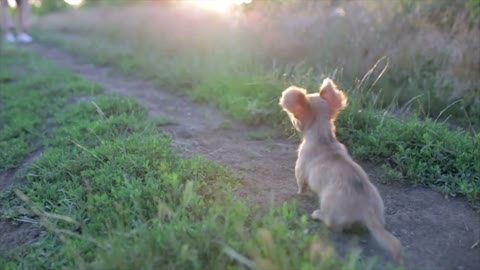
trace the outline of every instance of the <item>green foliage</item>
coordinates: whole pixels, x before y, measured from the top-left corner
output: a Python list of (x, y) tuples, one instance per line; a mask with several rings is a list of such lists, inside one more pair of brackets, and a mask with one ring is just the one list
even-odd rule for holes
[(368, 111), (359, 111), (353, 106), (340, 115), (337, 125), (337, 130), (339, 137), (358, 159), (383, 163), (392, 178), (430, 186), (450, 195), (462, 194), (475, 203), (480, 202), (480, 156), (477, 150), (480, 146), (480, 135), (471, 136), (462, 131), (451, 131), (443, 124), (436, 123), (429, 119), (422, 121), (412, 117), (405, 121), (389, 117), (384, 118)]
[(84, 5), (87, 6), (105, 6), (116, 5), (125, 4), (131, 2), (128, 0), (84, 0)]
[(468, 0), (467, 5), (467, 6), (471, 11), (474, 17), (480, 17), (480, 0)]
[(40, 15), (52, 12), (56, 12), (64, 10), (68, 8), (69, 8), (69, 6), (65, 1), (61, 0), (41, 0), (41, 5), (37, 6), (36, 5), (32, 6), (32, 11), (35, 13)]
[(197, 86), (192, 93), (194, 100), (201, 101), (207, 101), (214, 104), (228, 114), (249, 124), (260, 124), (268, 122), (274, 123), (279, 121), (277, 98), (274, 94), (280, 88), (279, 83), (272, 80), (265, 80), (265, 78), (241, 77), (235, 74), (220, 76), (212, 76), (208, 78), (204, 78), (202, 83)]
[[(59, 12), (67, 10), (73, 8), (63, 0), (40, 0), (41, 5), (32, 5), (32, 12), (39, 15), (43, 15), (54, 12)], [(79, 7), (92, 7), (105, 6), (122, 5), (127, 4), (131, 1), (125, 0), (84, 0)]]

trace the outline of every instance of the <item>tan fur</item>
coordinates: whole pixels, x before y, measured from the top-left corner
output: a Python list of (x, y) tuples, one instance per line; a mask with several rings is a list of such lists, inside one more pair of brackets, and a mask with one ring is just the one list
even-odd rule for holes
[(346, 95), (338, 89), (332, 80), (325, 79), (318, 93), (310, 94), (304, 89), (293, 86), (284, 91), (280, 100), (280, 104), (289, 115), (294, 126), (304, 136), (298, 151), (298, 157), (295, 168), (295, 172), (298, 188), (298, 193), (304, 193), (307, 187), (319, 195), (320, 208), (312, 213), (313, 218), (321, 220), (331, 229), (337, 231), (348, 229), (359, 224), (369, 229), (378, 243), (390, 253), (395, 261), (399, 262), (402, 258), (402, 249), (400, 241), (384, 228), (384, 204), (377, 189), (370, 181), (364, 170), (351, 158), (346, 149), (335, 137), (334, 124), (336, 117), (340, 111), (346, 107), (347, 101)]

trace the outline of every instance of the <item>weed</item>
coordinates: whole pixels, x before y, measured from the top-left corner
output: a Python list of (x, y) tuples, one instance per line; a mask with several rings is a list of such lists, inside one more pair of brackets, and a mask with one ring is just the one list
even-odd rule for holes
[(154, 124), (160, 127), (160, 126), (164, 126), (177, 125), (178, 123), (173, 119), (165, 117), (151, 117), (151, 122), (152, 120)]

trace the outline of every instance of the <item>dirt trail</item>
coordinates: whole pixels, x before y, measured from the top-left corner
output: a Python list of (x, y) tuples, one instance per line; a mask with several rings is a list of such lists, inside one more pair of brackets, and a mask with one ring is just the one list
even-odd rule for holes
[[(37, 238), (41, 232), (40, 228), (36, 227), (31, 223), (24, 222), (14, 223), (4, 221), (0, 221), (0, 252), (7, 250), (16, 246), (25, 244)], [(2, 192), (12, 185), (25, 170), (43, 153), (43, 148), (39, 147), (33, 147), (34, 151), (29, 154), (18, 168), (14, 169), (8, 170), (0, 174), (0, 192)], [(33, 144), (38, 145), (38, 142)]]
[[(38, 238), (42, 232), (40, 227), (34, 220), (26, 219), (13, 223), (6, 221), (0, 221), (0, 252), (31, 242)], [(14, 184), (22, 183), (24, 179), (24, 174), (27, 170), (37, 159), (41, 157), (44, 151), (44, 147), (42, 145), (41, 139), (37, 137), (30, 141), (30, 145), (32, 150), (23, 160), (18, 167), (14, 169), (10, 169), (0, 173), (0, 192), (3, 192), (9, 188)], [(53, 118), (48, 117), (43, 128), (43, 132), (47, 134), (51, 132), (55, 126)], [(91, 100), (93, 98), (89, 96), (81, 96), (72, 98), (66, 106), (70, 106), (80, 102)], [(18, 72), (25, 72), (21, 70)]]
[[(22, 245), (35, 240), (40, 235), (41, 231), (39, 227), (31, 223), (23, 221), (24, 222), (13, 223), (5, 221), (0, 221), (0, 252), (7, 250), (19, 245)], [(0, 173), (0, 192), (4, 191), (16, 182), (21, 180), (21, 176), (43, 153), (44, 149), (39, 138), (34, 138), (30, 143), (32, 151), (26, 156), (18, 167), (14, 169), (10, 169)], [(51, 131), (53, 127), (53, 118), (48, 118), (45, 124), (45, 134)], [(23, 70), (19, 70), (19, 72), (24, 72)]]
[[(199, 154), (230, 167), (244, 177), (242, 190), (237, 193), (237, 199), (247, 200), (256, 204), (268, 204), (273, 197), (277, 204), (287, 200), (298, 199), (301, 212), (309, 215), (318, 204), (313, 194), (301, 196), (297, 195), (293, 169), (296, 158), (296, 144), (285, 139), (279, 139), (258, 141), (251, 138), (248, 134), (259, 130), (258, 126), (253, 128), (226, 117), (216, 110), (208, 106), (193, 103), (186, 97), (180, 97), (162, 89), (158, 89), (150, 82), (126, 77), (108, 68), (96, 66), (81, 58), (60, 49), (38, 44), (29, 47), (34, 51), (60, 65), (72, 70), (88, 80), (96, 81), (109, 92), (133, 97), (147, 107), (151, 116), (161, 116), (173, 119), (179, 124), (165, 127), (165, 131), (172, 135), (175, 145), (182, 147), (186, 154)], [(462, 199), (445, 199), (440, 193), (424, 188), (380, 183), (381, 171), (370, 165), (363, 164), (372, 179), (378, 187), (385, 201), (387, 226), (402, 242), (406, 250), (408, 269), (436, 270), (477, 269), (480, 265), (480, 247), (471, 248), (480, 238), (480, 215), (473, 210), (469, 204)], [(385, 258), (383, 253), (368, 235), (355, 236), (333, 232), (330, 238), (341, 251), (355, 238), (359, 237), (359, 244), (367, 255), (377, 255)], [(319, 225), (311, 230), (318, 231)]]

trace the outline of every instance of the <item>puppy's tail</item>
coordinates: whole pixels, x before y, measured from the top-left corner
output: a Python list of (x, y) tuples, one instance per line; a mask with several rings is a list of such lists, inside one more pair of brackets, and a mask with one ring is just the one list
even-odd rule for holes
[(402, 247), (400, 241), (392, 234), (386, 230), (384, 226), (375, 213), (373, 209), (369, 209), (366, 216), (364, 221), (366, 226), (374, 237), (375, 239), (380, 245), (382, 247), (390, 253), (394, 260), (398, 263), (402, 262), (403, 258), (402, 251)]

